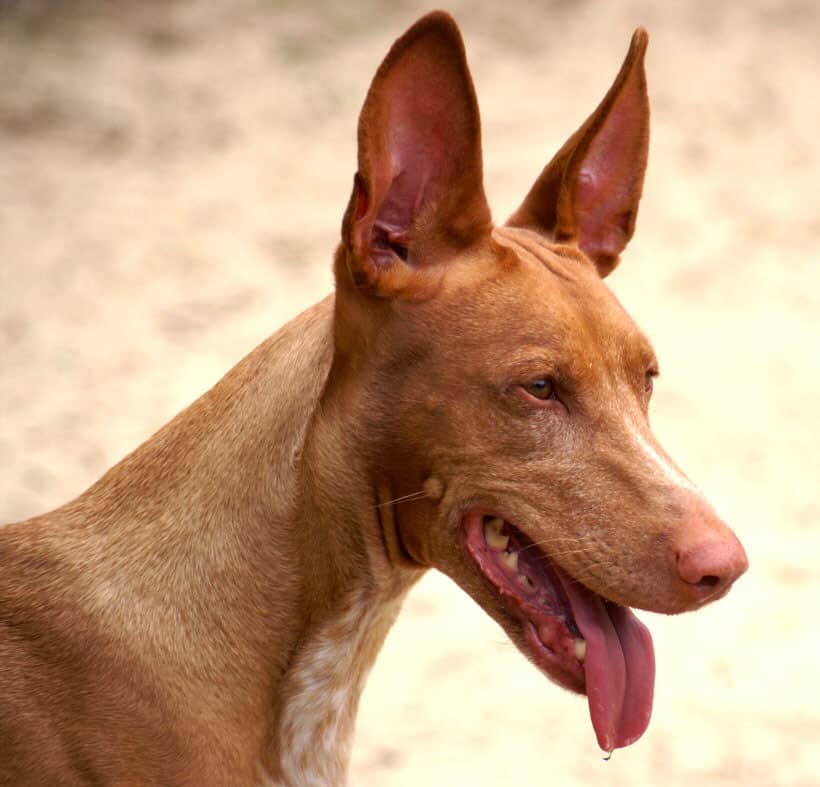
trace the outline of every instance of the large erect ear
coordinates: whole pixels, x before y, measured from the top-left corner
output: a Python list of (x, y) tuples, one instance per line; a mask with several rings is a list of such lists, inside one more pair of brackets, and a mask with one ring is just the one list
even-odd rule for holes
[(531, 228), (549, 235), (558, 242), (575, 242), (595, 263), (601, 276), (606, 276), (617, 264), (619, 255), (633, 235), (648, 154), (649, 124), (649, 108), (644, 67), (644, 57), (648, 41), (647, 32), (639, 27), (634, 33), (627, 56), (614, 83), (597, 109), (561, 149), (543, 171), (518, 210), (507, 222), (510, 226)]
[(441, 11), (424, 16), (396, 41), (374, 77), (360, 116), (358, 135), (358, 170), (342, 229), (343, 253), (341, 257), (348, 271), (337, 271), (337, 276), (349, 273), (360, 288), (375, 295), (392, 296), (412, 287), (420, 269), (433, 265), (453, 252), (469, 245), (489, 229), (490, 215), (483, 189), (479, 112), (461, 37), (453, 18)]

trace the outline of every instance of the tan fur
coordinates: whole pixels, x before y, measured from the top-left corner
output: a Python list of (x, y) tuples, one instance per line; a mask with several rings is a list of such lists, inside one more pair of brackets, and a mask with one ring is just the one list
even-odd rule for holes
[[(648, 118), (642, 64), (645, 34), (638, 35), (612, 92), (549, 167), (509, 225), (492, 228), (483, 194), (478, 109), (455, 22), (440, 12), (424, 18), (399, 40), (378, 71), (361, 116), (359, 166), (336, 257), (337, 290), (263, 343), (213, 388), (75, 500), (50, 513), (0, 530), (0, 785), (343, 785), (357, 705), (368, 672), (409, 588), (431, 567), (449, 574), (526, 650), (521, 629), (463, 547), (462, 518), (471, 506), (482, 505), (525, 530), (564, 571), (611, 601), (669, 613), (693, 609), (725, 593), (747, 564), (738, 541), (654, 440), (648, 427), (646, 377), (655, 357), (648, 342), (601, 280), (633, 230), (645, 164)], [(603, 211), (603, 245), (583, 234), (590, 222), (579, 213), (594, 146), (607, 144), (611, 114), (620, 111), (635, 128), (633, 150), (619, 150), (629, 183)], [(525, 385), (547, 375), (560, 387), (564, 409), (530, 398)], [(432, 132), (424, 124), (440, 117), (439, 99), (451, 114)], [(425, 123), (405, 134), (407, 119), (428, 112)], [(542, 210), (533, 203), (545, 194), (558, 203)], [(416, 84), (420, 75), (436, 81), (436, 91)], [(398, 131), (391, 117), (404, 112)]]

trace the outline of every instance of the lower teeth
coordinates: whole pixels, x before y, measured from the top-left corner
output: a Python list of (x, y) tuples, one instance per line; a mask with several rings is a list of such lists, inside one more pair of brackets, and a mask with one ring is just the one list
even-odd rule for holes
[(574, 652), (576, 657), (580, 662), (584, 662), (586, 654), (587, 646), (586, 641), (580, 638), (576, 638), (574, 642)]

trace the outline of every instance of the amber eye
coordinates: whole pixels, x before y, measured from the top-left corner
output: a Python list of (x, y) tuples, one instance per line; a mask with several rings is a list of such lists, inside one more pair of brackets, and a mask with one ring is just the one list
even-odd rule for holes
[(544, 400), (557, 399), (554, 383), (550, 380), (545, 378), (535, 380), (523, 386), (524, 390), (532, 396), (538, 399)]
[(645, 377), (645, 390), (648, 395), (652, 394), (654, 386), (654, 379), (659, 375), (659, 371), (656, 367), (652, 367), (647, 370)]

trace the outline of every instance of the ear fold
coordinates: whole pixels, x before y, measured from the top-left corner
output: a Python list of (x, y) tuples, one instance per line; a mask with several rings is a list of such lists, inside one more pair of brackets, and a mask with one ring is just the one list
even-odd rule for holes
[(644, 57), (648, 41), (647, 32), (639, 27), (634, 33), (628, 53), (617, 77), (601, 104), (544, 169), (519, 209), (506, 223), (511, 226), (533, 228), (561, 242), (575, 242), (595, 263), (601, 276), (605, 276), (615, 268), (620, 254), (633, 234), (647, 161), (649, 132), (649, 108), (644, 67)]
[(394, 295), (408, 288), (419, 271), (452, 251), (470, 244), (489, 228), (490, 216), (483, 189), (479, 112), (461, 37), (453, 18), (441, 11), (423, 17), (397, 40), (376, 73), (360, 115), (358, 137), (358, 170), (342, 229), (343, 258), (355, 283), (365, 291), (384, 296)]

